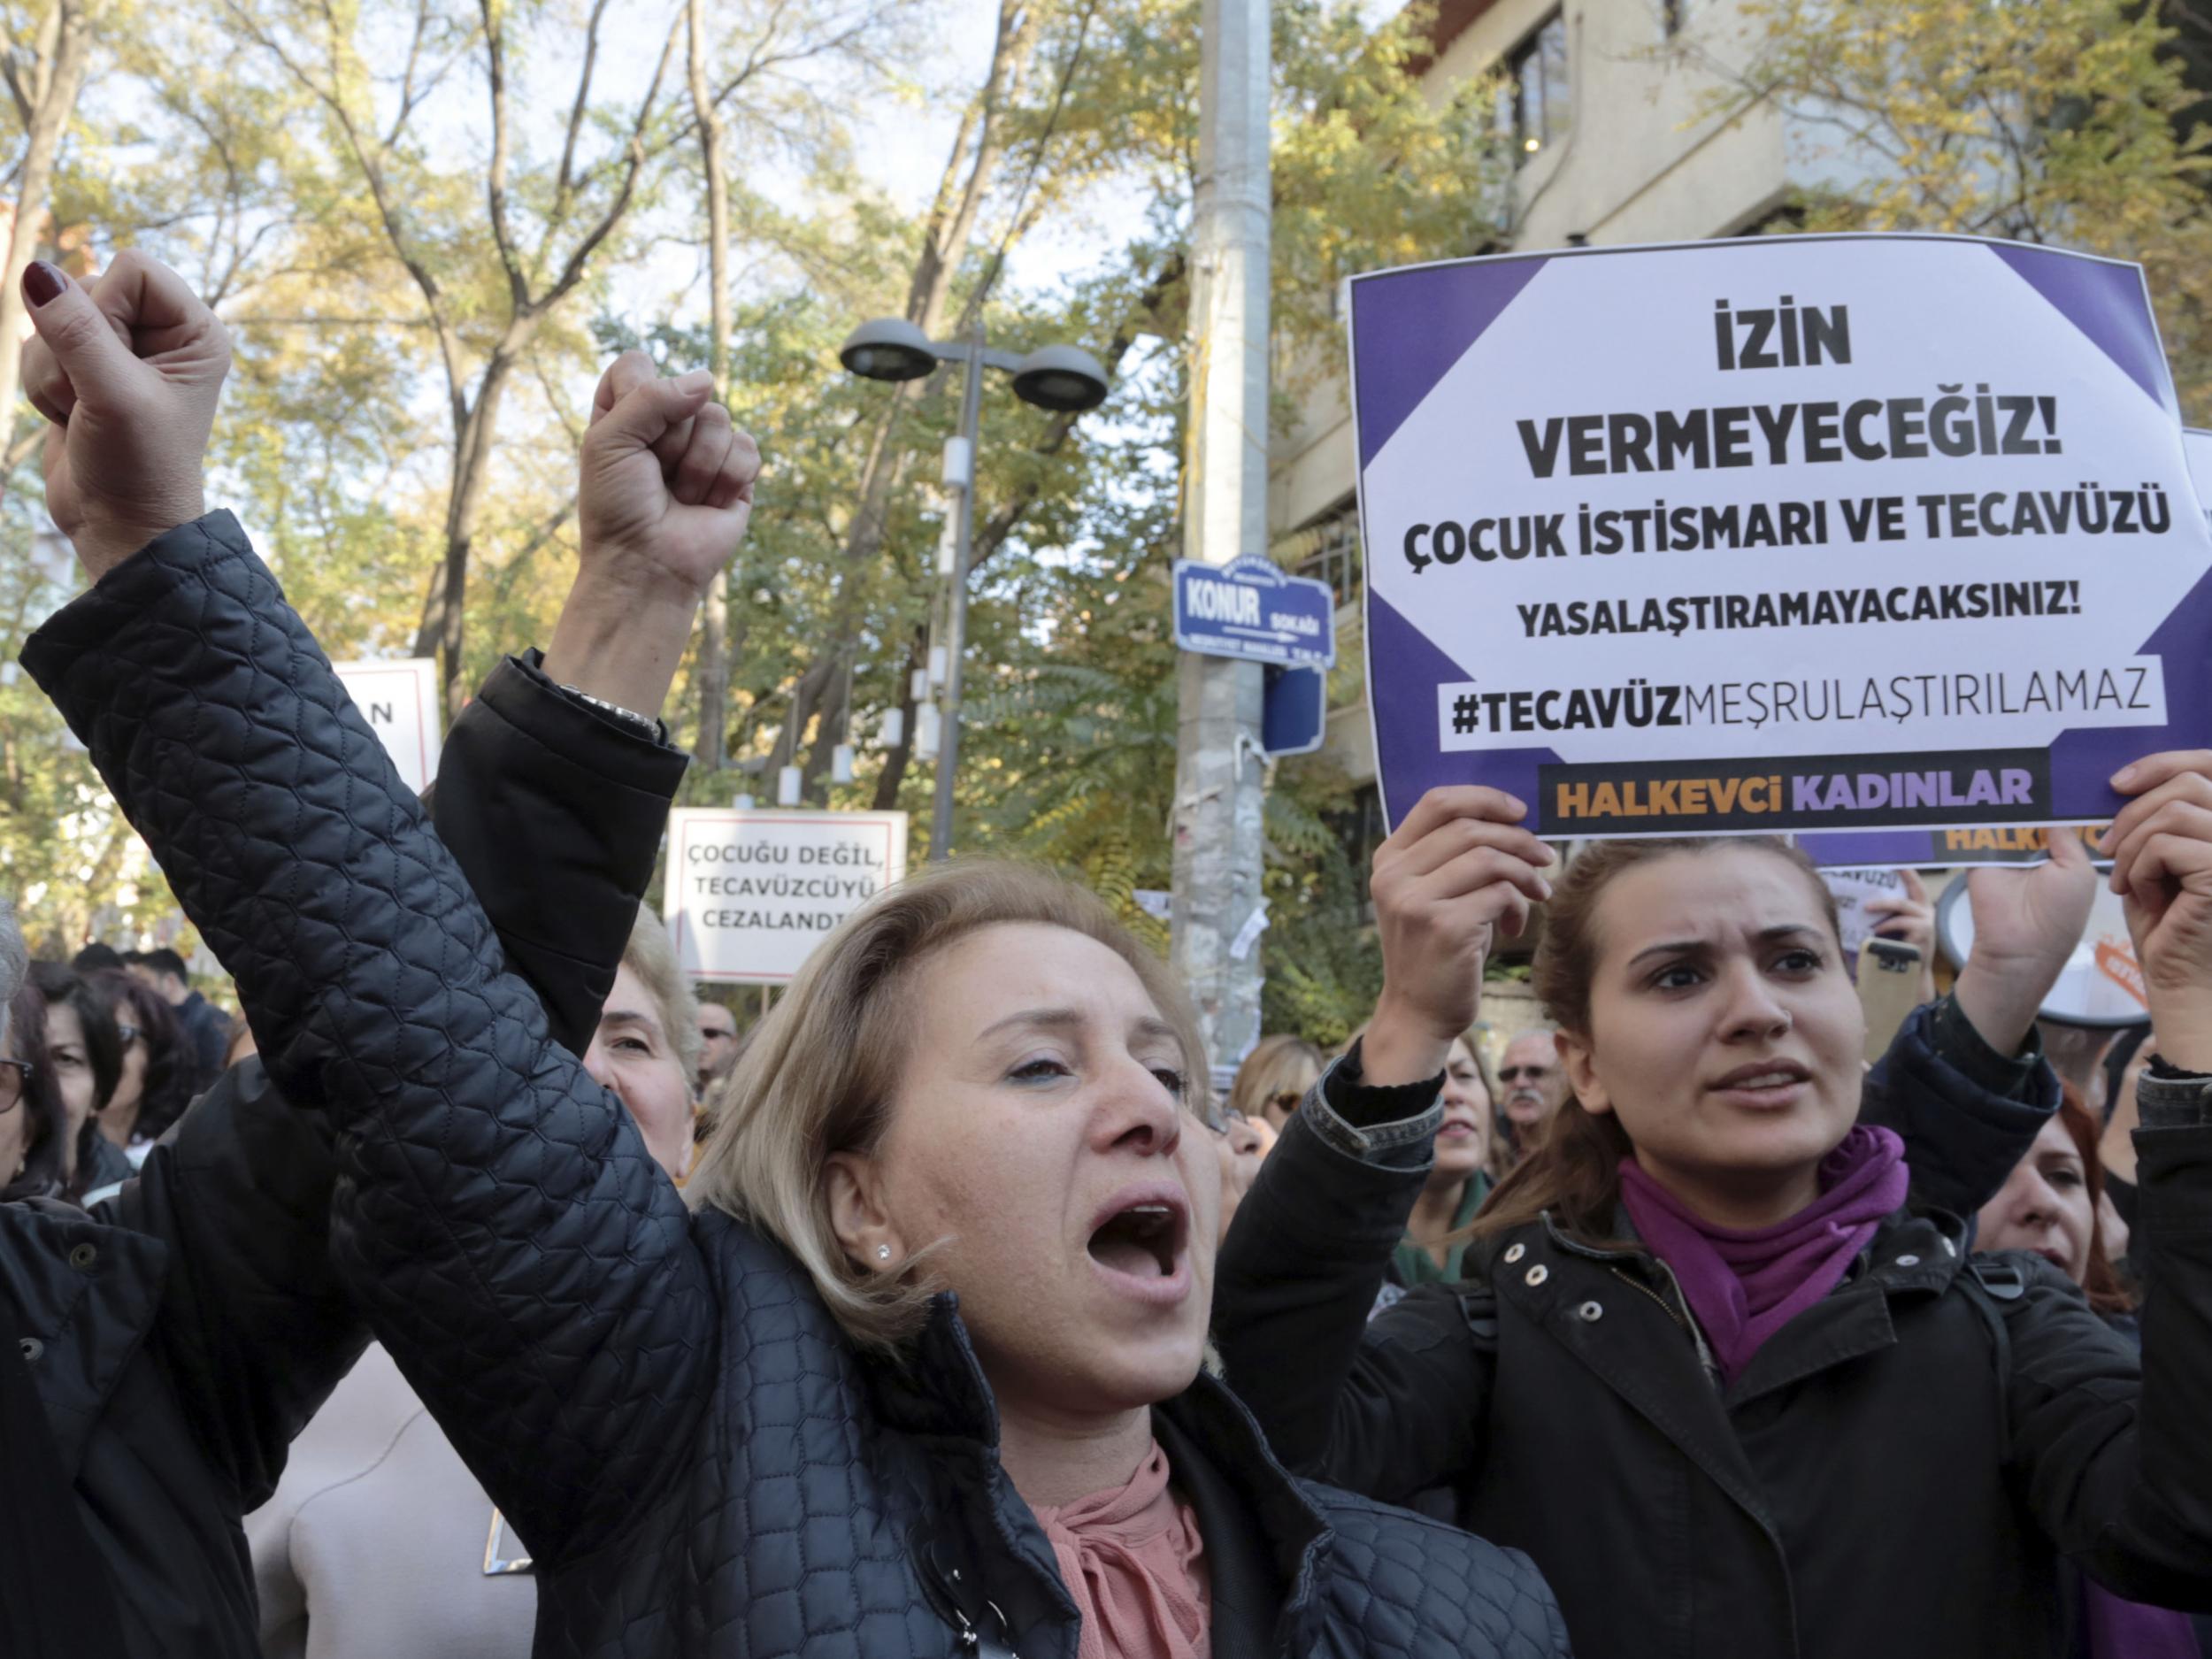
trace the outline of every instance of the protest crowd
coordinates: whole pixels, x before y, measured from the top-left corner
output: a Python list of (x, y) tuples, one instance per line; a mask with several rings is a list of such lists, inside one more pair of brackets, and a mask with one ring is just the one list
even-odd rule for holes
[[(183, 278), (130, 252), (88, 284), (33, 265), (24, 389), (49, 422), (46, 501), (88, 583), (22, 651), (223, 970), (229, 1018), (166, 948), (31, 962), (16, 920), (0, 927), (0, 1655), (64, 1656), (843, 1655), (1157, 1659), (1242, 1655), (1957, 1655), (2201, 1659), (2212, 1636), (2212, 750), (2149, 753), (2109, 780), (2124, 805), (2094, 846), (2059, 834), (2044, 861), (1965, 877), (1971, 951), (1876, 1040), (1819, 871), (1786, 839), (1662, 836), (1558, 845), (1507, 789), (1445, 783), (1412, 801), (1372, 859), (1383, 991), (1343, 1045), (1266, 1035), (1217, 1100), (1191, 991), (1092, 892), (1041, 867), (959, 858), (898, 881), (846, 917), (757, 1022), (699, 996), (647, 896), (686, 761), (657, 720), (696, 611), (775, 477), (700, 372), (665, 377), (639, 351), (606, 366), (577, 459), (580, 569), (543, 650), (518, 640), (449, 732), (431, 791), (410, 793), (254, 548), (250, 511), (207, 511), (203, 462), (229, 362), (226, 332)], [(2039, 1020), (2104, 883), (2125, 903), (2146, 1018), (2094, 1042)], [(1484, 1022), (1485, 964), (1540, 925), (1532, 983), (1545, 1019), (1499, 1043)], [(1933, 962), (1934, 909), (1913, 876), (1870, 918)]]

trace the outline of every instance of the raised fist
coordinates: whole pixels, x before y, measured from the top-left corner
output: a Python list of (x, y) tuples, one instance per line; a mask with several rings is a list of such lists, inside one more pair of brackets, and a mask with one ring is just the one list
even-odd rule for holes
[(703, 371), (663, 379), (643, 351), (629, 351), (608, 368), (599, 385), (580, 459), (579, 525), (581, 545), (580, 576), (672, 589), (687, 603), (697, 600), (733, 554), (746, 532), (761, 457), (751, 436), (735, 428), (726, 407), (712, 399), (711, 378)]
[(231, 354), (227, 331), (177, 273), (134, 250), (120, 253), (88, 291), (50, 264), (35, 263), (24, 273), (23, 289), (36, 334), (23, 347), (22, 381), (27, 396), (53, 425), (43, 454), (48, 511), (72, 542), (94, 580), (160, 534), (204, 514), (204, 457)]

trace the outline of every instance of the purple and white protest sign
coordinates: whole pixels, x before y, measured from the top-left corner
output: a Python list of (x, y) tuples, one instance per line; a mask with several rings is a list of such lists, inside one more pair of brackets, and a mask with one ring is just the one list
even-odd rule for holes
[(1530, 801), (1540, 833), (1561, 837), (1870, 830), (1983, 830), (2109, 818), (2121, 803), (2106, 781), (2125, 762), (2158, 749), (2212, 746), (2212, 542), (2189, 478), (2174, 395), (2139, 268), (2041, 248), (1947, 236), (1783, 237), (1485, 258), (1379, 273), (1350, 282), (1352, 369), (1364, 546), (1370, 698), (1386, 811), (1394, 825), (1431, 786), (1486, 782)]
[[(1870, 864), (1923, 869), (1968, 868), (1986, 864), (2033, 864), (2047, 859), (2050, 827), (2008, 827), (1935, 830), (1851, 831), (1801, 834), (1794, 838), (1797, 846), (1823, 871), (1855, 869)], [(2082, 839), (2099, 867), (2109, 869), (2111, 861), (2099, 857), (2095, 848), (2109, 823), (2094, 821), (2056, 830)]]

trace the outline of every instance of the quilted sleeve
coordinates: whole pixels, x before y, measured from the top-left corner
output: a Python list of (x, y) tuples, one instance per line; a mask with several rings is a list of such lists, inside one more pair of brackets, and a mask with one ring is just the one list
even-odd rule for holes
[(338, 1129), (341, 1176), (332, 1224), (333, 1255), (378, 1333), (534, 1553), (550, 1559), (603, 1539), (672, 1474), (711, 1383), (714, 1310), (682, 1202), (622, 1110), (550, 1036), (536, 997), (505, 965), (475, 897), (234, 518), (220, 511), (159, 538), (49, 621), (22, 654), (167, 873), (182, 905), (236, 981), (271, 1075), (286, 1094), (325, 1102)]
[(688, 757), (681, 751), (560, 689), (540, 671), (538, 652), (503, 660), (452, 726), (441, 754), (431, 814), (438, 838), (451, 852), (496, 926), (511, 965), (536, 988), (557, 1041), (582, 1056), (592, 1039), (653, 872), (668, 813)]

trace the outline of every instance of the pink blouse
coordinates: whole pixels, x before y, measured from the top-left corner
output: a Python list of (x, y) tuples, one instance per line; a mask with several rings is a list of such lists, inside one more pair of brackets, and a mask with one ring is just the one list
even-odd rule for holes
[(1208, 1659), (1210, 1649), (1210, 1593), (1202, 1541), (1194, 1512), (1170, 1492), (1168, 1460), (1156, 1441), (1129, 1483), (1058, 1507), (1035, 1509), (1083, 1619), (1078, 1659)]

